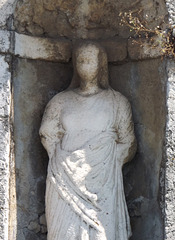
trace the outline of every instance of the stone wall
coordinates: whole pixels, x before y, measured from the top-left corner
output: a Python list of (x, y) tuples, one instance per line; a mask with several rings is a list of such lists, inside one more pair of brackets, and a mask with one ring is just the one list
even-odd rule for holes
[(8, 219), (9, 209), (9, 193), (8, 195), (9, 187), (9, 167), (10, 145), (10, 130), (9, 124), (10, 106), (10, 79), (11, 75), (9, 71), (8, 70), (9, 66), (7, 62), (6, 61), (4, 56), (0, 55), (0, 74), (1, 78), (0, 89), (0, 132), (1, 136), (0, 145), (0, 233), (1, 231), (0, 239), (3, 240), (8, 238), (8, 225), (9, 217)]
[[(174, 59), (169, 59), (167, 63), (167, 114), (166, 137), (166, 161), (165, 170), (166, 168), (165, 175), (165, 239), (170, 240), (174, 239), (175, 231), (175, 193), (174, 189), (175, 185), (175, 134), (175, 63)], [(171, 0), (166, 0), (167, 7), (169, 14), (169, 22), (174, 28), (175, 24), (175, 2)]]
[(149, 27), (162, 26), (167, 14), (166, 8), (164, 0), (155, 1), (157, 0), (139, 0), (135, 1), (129, 0), (125, 1), (107, 0), (67, 0), (63, 1), (59, 0), (51, 0), (53, 1), (45, 0), (21, 0), (23, 1), (18, 1), (15, 16), (15, 27), (18, 32), (36, 36), (59, 37), (73, 39), (77, 39), (81, 38), (86, 39), (103, 39), (112, 38), (117, 36), (126, 38), (132, 34), (127, 27), (120, 25), (119, 12), (138, 11), (140, 8), (143, 20), (147, 21)]
[(166, 135), (166, 172), (165, 177), (166, 181), (165, 190), (165, 203), (166, 201), (165, 210), (165, 239), (172, 240), (174, 239), (175, 229), (175, 195), (174, 191), (175, 183), (175, 133), (175, 101), (175, 79), (174, 75), (175, 71), (175, 65), (174, 61), (169, 61), (171, 62), (168, 62), (167, 70), (168, 76), (167, 97), (167, 102), (168, 114), (167, 118)]
[(11, 170), (10, 163), (10, 153), (11, 137), (10, 133), (11, 125), (11, 65), (11, 56), (10, 52), (11, 46), (11, 35), (9, 30), (11, 29), (11, 16), (14, 11), (14, 0), (1, 0), (0, 3), (0, 137), (0, 196), (0, 239), (3, 240), (8, 239), (8, 234), (9, 212), (9, 184), (10, 168)]

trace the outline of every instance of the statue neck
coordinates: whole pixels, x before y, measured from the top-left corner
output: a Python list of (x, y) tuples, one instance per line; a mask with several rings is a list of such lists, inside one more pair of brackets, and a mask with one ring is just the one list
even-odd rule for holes
[(79, 93), (82, 93), (84, 95), (92, 95), (97, 93), (101, 91), (101, 90), (98, 85), (97, 82), (97, 80), (95, 83), (90, 81), (86, 82), (81, 83), (83, 82), (81, 82), (79, 90)]

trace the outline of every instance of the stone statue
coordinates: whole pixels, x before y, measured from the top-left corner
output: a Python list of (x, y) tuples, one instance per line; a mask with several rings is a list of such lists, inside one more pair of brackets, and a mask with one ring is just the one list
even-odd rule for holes
[(81, 43), (75, 50), (73, 55), (74, 65), (74, 73), (73, 82), (79, 82), (78, 88), (69, 89), (58, 94), (48, 103), (45, 111), (40, 130), (40, 134), (42, 142), (49, 155), (49, 161), (46, 192), (46, 217), (48, 229), (48, 240), (128, 240), (131, 235), (130, 221), (124, 195), (122, 172), (122, 165), (134, 157), (136, 146), (130, 104), (124, 96), (110, 88), (108, 82), (108, 73), (107, 56), (103, 48), (96, 44), (96, 43)]

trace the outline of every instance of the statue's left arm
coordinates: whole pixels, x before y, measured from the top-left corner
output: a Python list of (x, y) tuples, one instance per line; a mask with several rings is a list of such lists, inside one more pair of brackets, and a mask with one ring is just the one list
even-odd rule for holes
[(134, 124), (132, 118), (132, 114), (131, 107), (129, 102), (125, 97), (121, 95), (119, 99), (119, 105), (117, 113), (117, 123), (116, 130), (118, 135), (117, 148), (119, 158), (119, 162), (120, 160), (122, 164), (124, 164), (129, 161), (134, 157), (136, 150), (137, 146), (134, 131)]

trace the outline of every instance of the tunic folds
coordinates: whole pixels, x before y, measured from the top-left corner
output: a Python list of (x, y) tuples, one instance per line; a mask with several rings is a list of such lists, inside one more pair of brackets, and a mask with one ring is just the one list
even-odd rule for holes
[(131, 234), (130, 222), (124, 194), (123, 184), (122, 169), (123, 164), (128, 161), (134, 148), (135, 141), (133, 129), (133, 125), (130, 105), (125, 97), (112, 89), (107, 89), (93, 95), (87, 96), (79, 95), (75, 90), (62, 92), (56, 95), (49, 103), (45, 112), (40, 130), (40, 134), (42, 138), (42, 142), (49, 155), (49, 162), (46, 189), (46, 216), (48, 231), (48, 240), (128, 240)]

